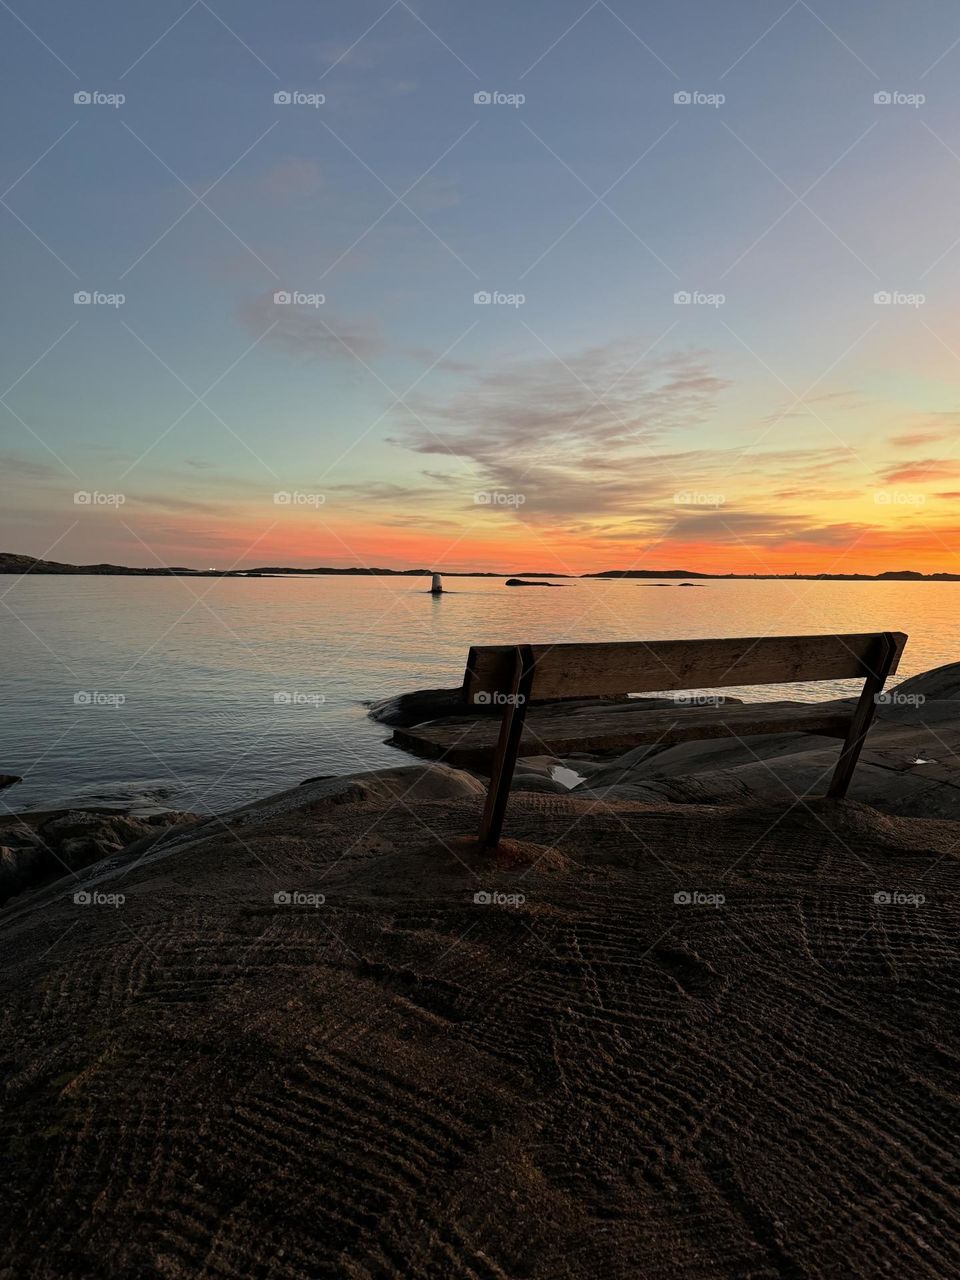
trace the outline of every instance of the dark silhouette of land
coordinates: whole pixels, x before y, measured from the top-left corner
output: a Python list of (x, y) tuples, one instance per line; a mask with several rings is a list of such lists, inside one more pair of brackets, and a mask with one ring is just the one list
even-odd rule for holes
[(610, 570), (579, 575), (587, 579), (614, 579), (618, 578), (639, 579), (668, 579), (757, 580), (822, 581), (960, 581), (960, 574), (941, 572), (927, 574), (913, 570), (891, 570), (876, 574), (848, 573), (791, 573), (777, 574), (714, 573), (686, 570), (632, 570)]
[[(207, 570), (180, 566), (160, 567), (130, 567), (105, 563), (77, 565), (45, 560), (21, 554), (0, 552), (0, 574), (227, 577), (238, 578), (292, 576), (382, 576), (429, 577), (436, 571), (429, 568), (399, 569), (359, 566), (344, 568), (325, 566), (298, 568), (286, 566), (259, 566), (251, 569)], [(442, 571), (448, 577), (485, 578), (651, 579), (842, 581), (960, 581), (960, 574), (943, 572), (927, 573), (907, 569), (886, 571), (878, 574), (801, 573), (779, 574), (712, 573), (686, 569), (612, 569), (578, 575), (544, 571), (497, 572), (493, 571)]]

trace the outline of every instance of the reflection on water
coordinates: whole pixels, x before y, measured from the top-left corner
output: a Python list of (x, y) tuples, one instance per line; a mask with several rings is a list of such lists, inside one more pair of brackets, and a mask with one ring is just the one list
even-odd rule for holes
[[(960, 583), (705, 582), (697, 591), (674, 585), (651, 591), (632, 581), (573, 581), (563, 590), (504, 588), (502, 580), (444, 578), (445, 595), (432, 599), (425, 579), (335, 578), (215, 580), (0, 576), (7, 609), (0, 610), (0, 675), (5, 713), (0, 724), (0, 771), (28, 775), (24, 783), (0, 795), (8, 807), (34, 807), (62, 802), (143, 795), (170, 807), (215, 811), (314, 776), (408, 763), (409, 758), (383, 744), (390, 730), (367, 719), (364, 703), (416, 687), (458, 685), (470, 643), (555, 642), (856, 631), (899, 629), (910, 634), (900, 676), (960, 659)], [(853, 685), (832, 683), (738, 691), (750, 697), (823, 698), (850, 691)]]

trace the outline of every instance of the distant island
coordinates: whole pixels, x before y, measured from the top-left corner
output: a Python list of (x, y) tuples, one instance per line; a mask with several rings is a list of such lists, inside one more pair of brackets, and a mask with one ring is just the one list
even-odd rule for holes
[(752, 580), (820, 581), (960, 581), (960, 574), (941, 572), (927, 574), (912, 570), (887, 571), (877, 574), (802, 573), (778, 574), (713, 573), (685, 570), (606, 570), (601, 572), (578, 575), (586, 579), (665, 579)]
[[(0, 553), (0, 574), (87, 575), (118, 576), (176, 576), (248, 578), (252, 577), (333, 575), (340, 576), (379, 576), (430, 577), (434, 570), (425, 568), (401, 570), (376, 567), (358, 567), (340, 568), (325, 566), (306, 568), (282, 566), (260, 566), (249, 569), (198, 569), (180, 566), (139, 568), (103, 563), (80, 565), (45, 560), (15, 553)], [(506, 574), (489, 571), (456, 572), (444, 570), (444, 576), (465, 577), (500, 578)], [(534, 571), (523, 571), (522, 577), (558, 578), (572, 575)]]
[[(358, 567), (340, 568), (325, 566), (298, 568), (283, 566), (266, 566), (247, 569), (198, 569), (180, 566), (139, 568), (104, 563), (85, 565), (74, 565), (13, 553), (0, 553), (0, 574), (218, 577), (240, 578), (290, 576), (384, 576), (429, 577), (435, 570), (426, 568), (400, 570), (376, 567)], [(925, 574), (914, 570), (893, 570), (875, 574), (804, 573), (778, 574), (711, 573), (685, 569), (648, 570), (644, 569), (610, 570), (578, 575), (541, 571), (525, 571), (510, 574), (490, 571), (443, 571), (445, 576), (463, 578), (530, 578), (633, 579), (839, 581), (960, 581), (960, 574), (943, 572)]]

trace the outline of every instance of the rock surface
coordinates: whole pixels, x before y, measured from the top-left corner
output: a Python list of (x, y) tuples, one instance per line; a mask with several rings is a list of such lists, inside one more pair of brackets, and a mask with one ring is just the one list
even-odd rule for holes
[(534, 757), (530, 756), (522, 759), (518, 764), (514, 777), (513, 788), (519, 790), (561, 795), (569, 791), (570, 787), (555, 778), (553, 775), (558, 763), (550, 757)]
[(367, 711), (372, 719), (389, 726), (410, 727), (436, 718), (468, 713), (469, 709), (464, 701), (461, 688), (449, 689), (429, 689), (406, 692), (371, 704)]
[(905, 699), (921, 698), (927, 701), (939, 701), (956, 699), (960, 694), (960, 663), (951, 663), (927, 671), (906, 679), (891, 688), (890, 692), (895, 695), (894, 703)]
[(196, 820), (194, 815), (167, 811), (144, 818), (108, 809), (95, 810), (57, 810), (0, 816), (0, 904), (37, 885), (57, 879), (66, 873), (74, 873), (133, 844), (145, 847), (162, 837), (168, 829)]
[[(799, 734), (744, 738), (741, 742), (722, 739), (684, 743), (661, 751), (640, 747), (608, 762), (576, 788), (577, 794), (652, 802), (719, 804), (782, 801), (824, 793), (836, 764), (840, 743), (833, 739)], [(883, 694), (848, 795), (885, 812), (901, 815), (960, 818), (960, 662), (911, 677)]]
[[(451, 689), (432, 689), (409, 691), (371, 704), (368, 709), (369, 716), (378, 722), (393, 727), (409, 727), (451, 717), (470, 717), (487, 716), (498, 718), (502, 715), (502, 708), (495, 705), (468, 704), (463, 698), (461, 688)], [(592, 707), (620, 704), (635, 706), (644, 705), (663, 705), (662, 699), (632, 699), (625, 696), (594, 699), (562, 700), (537, 704), (539, 712), (560, 716)], [(727, 702), (740, 702), (738, 698), (727, 698)]]
[(120, 852), (86, 872), (77, 902), (73, 877), (20, 899), (4, 911), (0, 1014), (5, 1092), (0, 1131), (6, 1166), (0, 1209), (0, 1275), (35, 1280), (349, 1277), (608, 1280), (757, 1277), (941, 1280), (960, 1273), (960, 1206), (953, 1172), (958, 1128), (960, 823), (885, 818), (857, 804), (656, 807), (517, 793), (507, 814), (512, 859), (477, 858), (459, 840), (475, 829), (480, 803), (476, 779), (417, 766), (384, 774), (320, 780), (188, 829), (140, 855)]

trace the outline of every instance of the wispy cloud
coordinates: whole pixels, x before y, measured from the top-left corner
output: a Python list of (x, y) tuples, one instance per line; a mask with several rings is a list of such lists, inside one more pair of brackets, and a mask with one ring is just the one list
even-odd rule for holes
[(526, 495), (519, 517), (530, 522), (636, 511), (683, 477), (658, 451), (672, 433), (701, 424), (712, 412), (727, 382), (713, 371), (704, 352), (686, 352), (646, 361), (639, 360), (644, 345), (625, 341), (590, 348), (562, 359), (508, 359), (486, 371), (469, 368), (458, 390), (448, 397), (417, 397), (411, 404), (422, 421), (407, 421), (405, 430), (390, 440), (418, 453), (460, 457), (473, 463), (478, 484)]
[(384, 341), (378, 324), (371, 319), (355, 320), (333, 314), (324, 306), (276, 305), (273, 292), (268, 290), (240, 306), (238, 310), (239, 319), (254, 336), (264, 335), (263, 342), (301, 360), (336, 361), (351, 361), (357, 356), (365, 360), (376, 356), (384, 349)]
[(903, 464), (895, 464), (882, 472), (882, 479), (887, 484), (901, 482), (925, 483), (960, 476), (960, 461), (947, 459), (932, 459), (928, 458)]
[(868, 531), (870, 525), (854, 522), (813, 524), (803, 514), (716, 510), (680, 514), (671, 534), (671, 540), (766, 546), (779, 546), (785, 543), (806, 544), (827, 547), (839, 547), (848, 545)]

